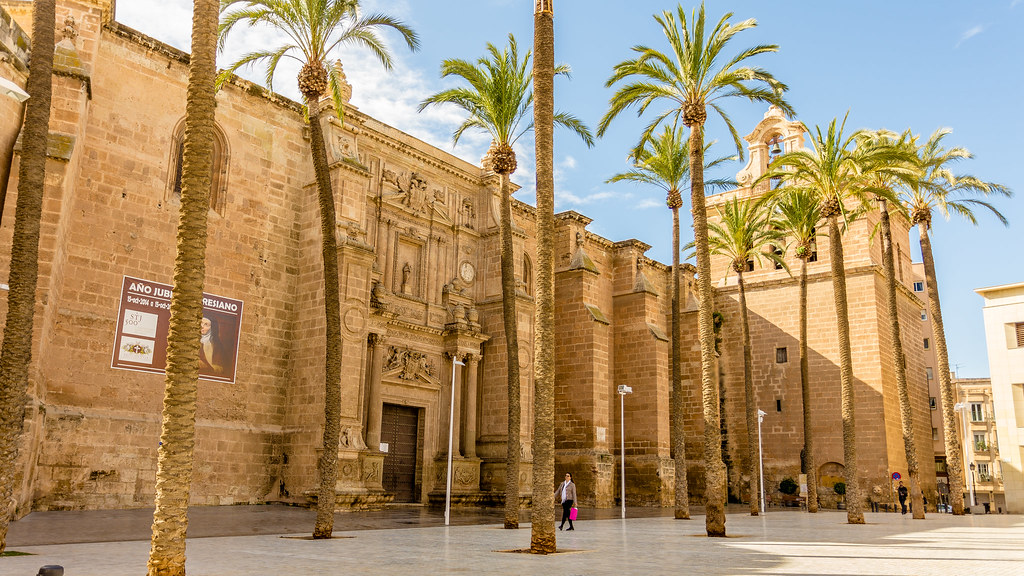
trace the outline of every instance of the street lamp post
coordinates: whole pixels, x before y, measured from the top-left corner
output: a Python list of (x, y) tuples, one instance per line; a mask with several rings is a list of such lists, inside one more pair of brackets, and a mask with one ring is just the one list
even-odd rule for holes
[(446, 486), (445, 525), (448, 526), (450, 521), (450, 513), (451, 491), (452, 480), (453, 458), (454, 412), (454, 408), (456, 377), (456, 366), (464, 366), (465, 364), (458, 359), (457, 355), (452, 353), (452, 371), (451, 394), (449, 424), (448, 447), (447, 463)]
[(954, 411), (960, 411), (962, 415), (963, 426), (964, 430), (964, 460), (969, 462), (970, 473), (967, 478), (968, 491), (970, 495), (970, 500), (972, 509), (976, 505), (973, 482), (973, 475), (974, 465), (969, 444), (969, 426), (967, 414), (970, 406), (965, 402), (959, 402), (954, 405)]
[(762, 410), (758, 409), (758, 440), (759, 462), (759, 482), (760, 488), (761, 510), (762, 514), (766, 513), (765, 502), (765, 495), (763, 475), (763, 454), (762, 445), (761, 426), (766, 413)]
[(626, 514), (625, 468), (624, 413), (624, 396), (632, 393), (632, 387), (625, 385), (619, 385), (617, 391), (620, 396), (620, 444), (621, 466), (621, 518), (625, 520)]

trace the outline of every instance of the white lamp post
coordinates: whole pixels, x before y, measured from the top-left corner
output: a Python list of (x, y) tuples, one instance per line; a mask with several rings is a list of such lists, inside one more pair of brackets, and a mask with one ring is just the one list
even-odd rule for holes
[[(954, 410), (961, 412), (964, 430), (964, 460), (969, 466), (973, 466), (969, 444), (969, 427), (967, 414), (970, 406), (965, 402), (959, 402), (954, 405)], [(967, 466), (961, 465), (963, 472), (967, 477), (967, 486), (970, 497), (971, 506), (972, 508), (976, 505), (973, 484), (973, 470), (969, 474)]]
[(765, 495), (763, 475), (763, 456), (761, 434), (761, 425), (766, 414), (763, 410), (758, 409), (758, 440), (759, 462), (759, 481), (760, 489), (761, 511), (762, 514), (766, 513), (765, 502)]
[(464, 366), (465, 364), (458, 359), (456, 354), (452, 354), (452, 376), (448, 442), (446, 486), (445, 525), (448, 526), (450, 521), (450, 509), (453, 461), (453, 454), (454, 414), (454, 408), (456, 377), (456, 366)]
[(624, 385), (619, 385), (617, 391), (620, 396), (620, 443), (621, 465), (621, 517), (625, 520), (626, 514), (625, 468), (624, 413), (624, 396), (632, 393), (632, 387)]

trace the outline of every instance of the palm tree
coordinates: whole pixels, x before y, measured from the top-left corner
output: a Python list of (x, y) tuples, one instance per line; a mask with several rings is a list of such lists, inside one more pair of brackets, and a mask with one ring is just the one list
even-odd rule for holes
[(792, 240), (795, 245), (795, 254), (800, 260), (799, 293), (799, 350), (802, 402), (804, 442), (802, 464), (807, 480), (807, 509), (810, 514), (818, 512), (817, 491), (817, 472), (814, 449), (813, 423), (810, 402), (809, 368), (807, 349), (807, 263), (815, 254), (816, 228), (821, 219), (819, 199), (811, 190), (794, 186), (787, 188), (785, 192), (775, 200), (776, 217), (775, 221), (779, 231)]
[[(670, 417), (671, 439), (675, 470), (675, 519), (686, 519), (690, 518), (685, 445), (684, 409), (681, 367), (681, 354), (682, 340), (680, 314), (680, 246), (679, 209), (683, 204), (680, 189), (689, 179), (688, 142), (682, 129), (665, 126), (660, 137), (646, 142), (637, 156), (632, 156), (635, 165), (632, 170), (612, 176), (607, 182), (629, 181), (656, 186), (666, 191), (666, 203), (672, 212), (673, 256), (672, 281), (672, 312), (671, 321), (672, 339), (671, 362), (672, 394)], [(722, 180), (707, 181), (707, 186), (726, 187), (733, 183)], [(735, 157), (716, 159), (705, 167), (710, 168)]]
[[(508, 410), (508, 428), (505, 483), (505, 529), (518, 529), (519, 503), (519, 469), (521, 414), (518, 332), (516, 305), (515, 273), (509, 177), (518, 168), (513, 144), (534, 126), (530, 117), (532, 102), (532, 74), (529, 68), (531, 53), (527, 52), (520, 62), (515, 36), (509, 34), (509, 47), (501, 51), (491, 43), (486, 46), (490, 56), (478, 59), (476, 65), (466, 60), (444, 60), (441, 69), (441, 77), (458, 76), (470, 86), (444, 90), (425, 99), (419, 106), (419, 112), (430, 105), (453, 104), (470, 114), (453, 134), (454, 144), (467, 129), (476, 128), (486, 131), (492, 138), (491, 156), (495, 173), (500, 175), (501, 214), (500, 221), (501, 267), (504, 330), (506, 339)], [(555, 114), (554, 123), (571, 128), (590, 146), (594, 142), (589, 130), (575, 117), (565, 114)], [(569, 66), (559, 65), (554, 74), (569, 74)]]
[(535, 0), (534, 17), (534, 57), (533, 76), (535, 100), (534, 105), (536, 184), (537, 257), (534, 378), (534, 420), (533, 475), (531, 526), (531, 552), (546, 554), (556, 552), (555, 526), (553, 521), (554, 501), (552, 481), (554, 474), (554, 203), (553, 146), (554, 100), (553, 84), (555, 68), (554, 55), (553, 0)]
[(888, 153), (877, 150), (857, 150), (854, 144), (860, 133), (844, 136), (845, 121), (837, 127), (837, 119), (832, 119), (824, 136), (818, 126), (812, 139), (813, 150), (796, 150), (784, 153), (771, 164), (773, 168), (759, 179), (774, 178), (808, 188), (816, 195), (822, 217), (827, 220), (830, 245), (830, 260), (837, 321), (840, 365), (844, 455), (844, 476), (846, 486), (848, 523), (863, 524), (864, 520), (857, 471), (853, 377), (846, 280), (840, 224), (840, 215), (848, 223), (857, 214), (848, 208), (848, 204), (855, 203), (858, 210), (866, 209), (873, 194), (882, 194), (882, 191), (870, 188), (869, 176), (872, 168), (883, 164), (880, 157)]
[(743, 154), (739, 136), (719, 101), (730, 97), (742, 97), (752, 101), (775, 104), (791, 115), (792, 109), (780, 95), (787, 87), (763, 69), (742, 65), (748, 58), (777, 51), (776, 45), (760, 45), (744, 49), (729, 59), (722, 52), (736, 33), (756, 27), (756, 20), (750, 19), (734, 24), (729, 22), (732, 12), (723, 16), (709, 34), (705, 34), (705, 10), (703, 4), (689, 19), (681, 5), (677, 7), (676, 15), (667, 10), (654, 18), (661, 26), (672, 51), (666, 54), (640, 44), (633, 48), (636, 58), (617, 64), (605, 87), (611, 87), (621, 81), (629, 81), (615, 92), (599, 125), (598, 134), (602, 135), (613, 119), (626, 109), (636, 107), (640, 115), (654, 102), (667, 101), (671, 106), (648, 124), (640, 138), (638, 149), (669, 116), (690, 128), (689, 149), (691, 204), (697, 261), (698, 296), (700, 301), (698, 318), (701, 352), (704, 437), (706, 531), (708, 536), (725, 536), (726, 471), (721, 451), (719, 396), (714, 376), (715, 357), (712, 315), (714, 294), (710, 281), (710, 262), (705, 204), (704, 165), (704, 129), (708, 106), (722, 118), (730, 132), (741, 158)]
[(727, 257), (731, 268), (737, 274), (737, 278), (743, 347), (745, 407), (748, 438), (748, 472), (750, 476), (750, 515), (759, 516), (759, 499), (756, 495), (760, 486), (759, 461), (754, 457), (758, 450), (757, 423), (757, 410), (753, 384), (753, 363), (748, 311), (745, 291), (744, 272), (750, 264), (763, 258), (786, 268), (785, 263), (775, 251), (783, 237), (777, 230), (769, 204), (747, 200), (741, 202), (738, 197), (733, 197), (732, 201), (721, 205), (719, 222), (709, 222), (709, 248), (711, 253)]
[(325, 291), (324, 296), (326, 330), (325, 375), (325, 419), (322, 454), (318, 460), (319, 485), (316, 522), (313, 533), (315, 539), (330, 538), (332, 533), (340, 424), (341, 333), (336, 228), (336, 211), (320, 117), (320, 98), (330, 89), (337, 113), (343, 113), (339, 71), (328, 65), (329, 55), (334, 49), (344, 45), (356, 45), (369, 49), (386, 69), (392, 69), (392, 57), (377, 32), (385, 27), (398, 31), (411, 50), (418, 49), (418, 38), (415, 32), (399, 20), (383, 14), (361, 15), (359, 0), (221, 0), (221, 11), (224, 16), (219, 29), (221, 50), (230, 31), (240, 22), (271, 26), (287, 36), (290, 42), (273, 49), (260, 50), (246, 54), (221, 74), (222, 82), (241, 67), (267, 61), (266, 84), (270, 89), (279, 62), (287, 57), (303, 63), (298, 78), (298, 88), (305, 100), (310, 126), (310, 146), (317, 186), (321, 228)]
[(19, 170), (17, 203), (10, 262), (8, 304), (0, 361), (0, 554), (5, 549), (7, 532), (14, 509), (12, 496), (14, 485), (19, 441), (23, 428), (30, 365), (38, 272), (38, 258), (41, 214), (44, 189), (51, 102), (53, 57), (55, 48), (55, 0), (40, 0), (33, 3), (32, 28), (32, 47), (26, 88), (30, 97), (26, 105)]
[[(896, 188), (902, 182), (912, 183), (919, 175), (912, 136), (908, 130), (897, 140), (894, 133), (883, 130), (872, 132), (864, 132), (858, 144), (858, 148), (880, 153), (883, 163), (870, 173), (870, 185), (884, 194), (877, 195), (880, 217), (879, 228), (882, 235), (883, 270), (886, 282), (887, 302), (890, 335), (901, 417), (901, 428), (910, 486), (913, 517), (917, 519), (925, 519), (923, 496), (920, 485), (919, 464), (914, 436), (913, 415), (907, 383), (905, 358), (903, 352), (897, 302), (896, 279), (889, 211), (889, 200), (894, 198)], [(898, 211), (903, 208), (898, 202), (893, 205)]]
[(192, 51), (189, 61), (189, 82), (187, 91), (181, 196), (168, 335), (162, 424), (158, 458), (155, 504), (148, 570), (149, 576), (183, 576), (185, 572), (185, 540), (188, 521), (187, 510), (192, 479), (199, 358), (199, 339), (204, 279), (215, 109), (215, 94), (218, 10), (218, 0), (195, 0), (193, 4)]
[(917, 151), (925, 175), (905, 192), (904, 203), (910, 212), (912, 224), (917, 225), (924, 264), (929, 310), (931, 316), (942, 404), (950, 498), (954, 514), (963, 515), (963, 483), (964, 475), (959, 438), (954, 432), (956, 423), (953, 406), (956, 402), (956, 394), (950, 378), (948, 355), (942, 319), (934, 260), (929, 234), (934, 209), (938, 210), (947, 220), (952, 212), (977, 225), (973, 208), (984, 208), (990, 211), (1006, 226), (1007, 220), (991, 203), (978, 197), (1000, 196), (1008, 198), (1012, 197), (1012, 191), (1002, 185), (984, 181), (974, 176), (953, 174), (953, 164), (974, 157), (967, 149), (959, 147), (945, 149), (941, 140), (952, 131), (941, 127)]

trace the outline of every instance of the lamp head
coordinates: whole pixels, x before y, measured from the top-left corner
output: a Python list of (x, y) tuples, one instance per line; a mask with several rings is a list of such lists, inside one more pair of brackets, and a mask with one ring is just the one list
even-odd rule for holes
[(617, 390), (618, 394), (623, 395), (630, 394), (632, 393), (632, 389), (630, 386), (624, 385), (618, 385)]

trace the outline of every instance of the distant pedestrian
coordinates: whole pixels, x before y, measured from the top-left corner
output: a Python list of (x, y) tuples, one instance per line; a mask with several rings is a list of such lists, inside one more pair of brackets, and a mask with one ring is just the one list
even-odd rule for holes
[(576, 488), (573, 482), (571, 473), (566, 473), (565, 479), (558, 487), (555, 491), (555, 496), (559, 498), (562, 506), (563, 512), (559, 529), (562, 530), (567, 520), (569, 524), (568, 530), (574, 530), (571, 514), (572, 509), (577, 497)]
[(908, 511), (906, 502), (908, 497), (908, 490), (901, 481), (899, 484), (897, 490), (899, 502), (901, 506), (901, 512), (904, 516)]

